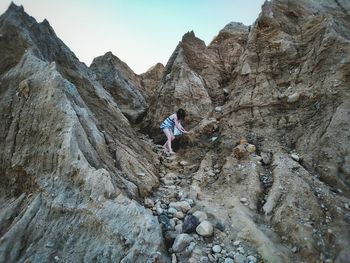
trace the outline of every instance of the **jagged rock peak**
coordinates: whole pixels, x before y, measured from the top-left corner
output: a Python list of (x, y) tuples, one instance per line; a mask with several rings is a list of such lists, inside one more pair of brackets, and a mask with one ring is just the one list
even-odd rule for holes
[(5, 13), (3, 13), (0, 17), (1, 20), (8, 21), (12, 24), (23, 27), (29, 27), (33, 24), (36, 23), (36, 20), (25, 12), (23, 6), (18, 6), (12, 2), (8, 8)]
[(140, 74), (141, 80), (141, 84), (148, 98), (151, 98), (154, 94), (154, 92), (160, 81), (163, 75), (165, 68), (163, 64), (161, 63), (157, 63), (157, 64), (148, 69), (145, 73)]
[(156, 64), (151, 67), (144, 73), (142, 74), (148, 73), (146, 72), (151, 72), (155, 71), (157, 72), (163, 70), (164, 70), (164, 65), (162, 63), (158, 63)]
[(94, 58), (93, 63), (92, 61), (90, 68), (95, 63), (98, 61), (102, 60), (107, 61), (111, 63), (116, 66), (118, 66), (119, 69), (125, 70), (129, 72), (131, 72), (135, 75), (136, 75), (132, 69), (124, 62), (116, 56), (110, 51), (108, 51), (102, 56), (101, 56)]
[[(74, 60), (75, 67), (79, 67), (79, 60), (75, 55), (63, 42), (56, 34), (54, 30), (45, 18), (41, 23), (37, 22), (35, 18), (27, 14), (24, 10), (23, 6), (18, 6), (12, 3), (4, 14), (0, 16), (1, 32), (8, 41), (5, 47), (10, 49), (16, 44), (16, 53), (20, 53), (25, 51), (28, 48), (35, 50), (36, 55), (42, 60), (51, 62), (56, 61), (59, 65), (67, 63), (70, 59)], [(6, 53), (6, 55), (10, 55), (11, 51)]]
[(185, 33), (182, 38), (182, 43), (197, 44), (198, 46), (198, 44), (205, 47), (206, 46), (204, 41), (200, 39), (195, 35), (194, 31), (190, 31), (186, 33)]
[(13, 2), (11, 2), (10, 6), (8, 8), (7, 12), (12, 11), (25, 13), (24, 10), (24, 9), (23, 5), (17, 5)]
[[(26, 13), (23, 6), (21, 5), (17, 5), (14, 3), (12, 1), (7, 10), (1, 17), (3, 19), (11, 21), (12, 24), (29, 29), (33, 24), (37, 24), (36, 19)], [(42, 25), (50, 29), (50, 31), (54, 31), (49, 22), (46, 18), (40, 23), (38, 23), (40, 25)]]
[(247, 26), (240, 22), (231, 22), (225, 26), (220, 32), (221, 33), (231, 33), (244, 32), (248, 32), (249, 30), (249, 26)]
[(148, 107), (147, 103), (141, 90), (140, 76), (136, 75), (128, 65), (110, 52), (107, 53), (94, 59), (90, 67), (96, 74), (97, 78), (115, 99), (124, 115), (132, 122), (137, 122), (143, 115), (146, 111)]

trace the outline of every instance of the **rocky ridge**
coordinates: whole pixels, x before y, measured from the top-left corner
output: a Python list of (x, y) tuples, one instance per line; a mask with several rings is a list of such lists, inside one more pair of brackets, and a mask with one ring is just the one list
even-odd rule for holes
[[(7, 12), (0, 17), (1, 87), (1, 140), (0, 144), (1, 174), (1, 217), (0, 262), (77, 261), (93, 261), (110, 260), (120, 262), (143, 262), (152, 261), (154, 257), (162, 257), (164, 249), (159, 225), (153, 216), (135, 200), (150, 193), (158, 183), (155, 155), (148, 146), (138, 139), (136, 134), (122, 113), (113, 97), (97, 80), (96, 75), (77, 59), (74, 55), (55, 34), (47, 21), (39, 23), (25, 13), (22, 7), (11, 4)], [(140, 155), (139, 150), (149, 154)], [(153, 237), (145, 240), (144, 236)]]
[[(14, 4), (0, 19), (0, 46), (3, 51), (0, 71), (2, 119), (1, 166), (2, 175), (0, 226), (0, 262), (43, 261), (190, 262), (344, 262), (348, 260), (350, 209), (348, 170), (349, 93), (350, 37), (349, 4), (345, 1), (296, 1), (277, 0), (266, 1), (256, 22), (250, 27), (237, 23), (229, 23), (208, 46), (191, 32), (185, 34), (163, 70), (160, 64), (139, 77), (109, 52), (105, 56), (116, 62), (107, 75), (84, 66), (56, 36), (47, 21), (38, 24)], [(124, 116), (113, 93), (107, 83), (117, 75), (123, 80), (122, 87), (146, 96), (150, 106), (141, 126), (149, 135), (139, 134)], [(177, 156), (167, 157), (154, 142), (160, 142), (159, 121), (180, 106), (190, 112), (186, 125), (193, 133), (175, 141)], [(108, 69), (108, 59), (102, 58), (99, 68)]]

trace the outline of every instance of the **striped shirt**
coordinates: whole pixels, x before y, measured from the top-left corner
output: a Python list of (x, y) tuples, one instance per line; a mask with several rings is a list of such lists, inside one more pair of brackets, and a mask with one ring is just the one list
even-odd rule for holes
[(171, 116), (167, 117), (162, 123), (161, 122), (160, 129), (164, 130), (162, 129), (171, 129), (169, 130), (173, 131), (175, 125), (175, 121), (174, 120), (169, 117)]

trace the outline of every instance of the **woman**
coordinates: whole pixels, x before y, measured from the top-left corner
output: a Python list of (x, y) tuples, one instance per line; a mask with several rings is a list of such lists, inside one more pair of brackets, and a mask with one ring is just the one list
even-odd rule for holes
[(188, 133), (182, 126), (180, 122), (181, 121), (185, 119), (186, 113), (181, 107), (180, 109), (178, 109), (176, 113), (173, 114), (168, 117), (161, 123), (160, 128), (165, 134), (167, 138), (167, 140), (163, 147), (166, 152), (170, 154), (174, 154), (176, 153), (172, 150), (171, 141), (175, 139), (174, 132), (174, 128), (176, 127), (180, 132), (184, 133)]

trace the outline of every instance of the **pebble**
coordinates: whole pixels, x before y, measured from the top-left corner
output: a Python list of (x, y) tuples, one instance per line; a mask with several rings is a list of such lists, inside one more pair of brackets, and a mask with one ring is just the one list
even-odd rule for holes
[(194, 233), (199, 224), (198, 218), (192, 215), (186, 215), (186, 216), (183, 223), (183, 232), (186, 233)]
[(194, 249), (196, 245), (196, 243), (195, 242), (191, 242), (189, 246), (186, 247), (186, 252), (191, 253)]
[(292, 252), (295, 253), (296, 253), (298, 249), (297, 248), (295, 245), (292, 249)]
[(267, 165), (271, 163), (272, 159), (272, 154), (268, 152), (261, 152), (262, 162)]
[(250, 153), (252, 153), (256, 151), (256, 146), (252, 144), (248, 144), (246, 148), (246, 150)]
[(225, 258), (224, 263), (234, 263), (234, 260), (231, 258)]
[(169, 214), (173, 214), (177, 213), (177, 211), (174, 207), (170, 207), (167, 211)]
[(185, 234), (181, 234), (176, 237), (174, 243), (172, 247), (173, 252), (175, 252), (175, 253), (183, 251), (191, 242), (193, 239), (190, 235), (183, 233)]
[(175, 239), (179, 234), (174, 231), (166, 231), (164, 234), (164, 240), (165, 244), (167, 247), (171, 247), (173, 244)]
[(220, 245), (215, 245), (212, 247), (212, 251), (215, 253), (220, 253), (222, 249)]
[(173, 230), (176, 225), (176, 223), (174, 219), (170, 219), (169, 221), (172, 228)]
[(246, 263), (246, 257), (240, 254), (236, 254), (234, 258), (234, 262), (237, 263)]
[(217, 106), (216, 108), (215, 106), (215, 111), (218, 112), (223, 112), (223, 107), (221, 106)]
[(195, 205), (194, 204), (194, 200), (192, 199), (186, 199), (185, 201), (191, 206)]
[(177, 199), (179, 200), (183, 200), (185, 197), (186, 196), (184, 192), (181, 191), (177, 193)]
[(172, 254), (172, 261), (171, 262), (173, 263), (177, 263), (177, 259), (175, 254)]
[(241, 198), (240, 197), (240, 202), (245, 203), (247, 202), (247, 198), (243, 198), (245, 197)]
[(300, 158), (297, 154), (294, 153), (290, 155), (291, 158), (296, 161), (299, 162)]
[(183, 219), (184, 217), (184, 216), (183, 212), (179, 211), (175, 213), (174, 212), (174, 217), (179, 219)]
[(187, 166), (189, 163), (186, 161), (180, 161), (180, 165), (183, 166)]
[(213, 233), (213, 228), (212, 224), (208, 221), (204, 221), (202, 222), (197, 226), (196, 231), (199, 235), (206, 237), (211, 236)]
[(244, 248), (242, 247), (238, 247), (237, 250), (239, 253), (244, 254), (245, 252)]
[(53, 248), (55, 245), (53, 242), (49, 241), (45, 246), (49, 248)]
[(202, 256), (199, 261), (201, 263), (208, 263), (209, 261), (208, 257), (204, 256)]
[(350, 210), (350, 204), (349, 203), (345, 203), (344, 206), (345, 209)]
[(179, 224), (175, 226), (175, 231), (178, 233), (182, 233), (183, 231), (183, 224)]
[(197, 211), (193, 213), (193, 217), (194, 216), (198, 219), (200, 223), (204, 221), (208, 218), (206, 213), (201, 211)]
[(171, 227), (170, 219), (166, 216), (164, 214), (159, 216), (159, 221), (163, 226), (164, 231), (167, 231), (172, 230), (172, 225)]
[(257, 258), (253, 256), (248, 256), (247, 258), (249, 262), (250, 263), (256, 263), (257, 262)]
[(161, 207), (157, 207), (156, 210), (157, 214), (160, 215), (163, 213), (163, 209)]
[(176, 202), (171, 202), (169, 205), (169, 207), (172, 207), (179, 211), (181, 210), (181, 211), (185, 213), (189, 210), (191, 209), (191, 208), (190, 204), (186, 201), (180, 201)]
[(292, 94), (287, 97), (287, 102), (289, 103), (293, 103), (297, 102), (300, 98), (300, 93), (297, 92)]
[(226, 231), (225, 230), (225, 226), (224, 223), (223, 223), (219, 221), (219, 223), (218, 221), (215, 225), (215, 227), (221, 231), (222, 232)]
[(59, 261), (61, 259), (57, 256), (55, 256), (54, 259), (55, 261)]
[(210, 262), (216, 262), (216, 257), (214, 255), (210, 254), (208, 254), (208, 258)]
[(236, 246), (240, 245), (240, 242), (242, 242), (238, 240), (234, 242), (233, 245)]
[(145, 198), (144, 202), (145, 206), (145, 207), (150, 208), (154, 207), (154, 203), (152, 199), (148, 198)]

